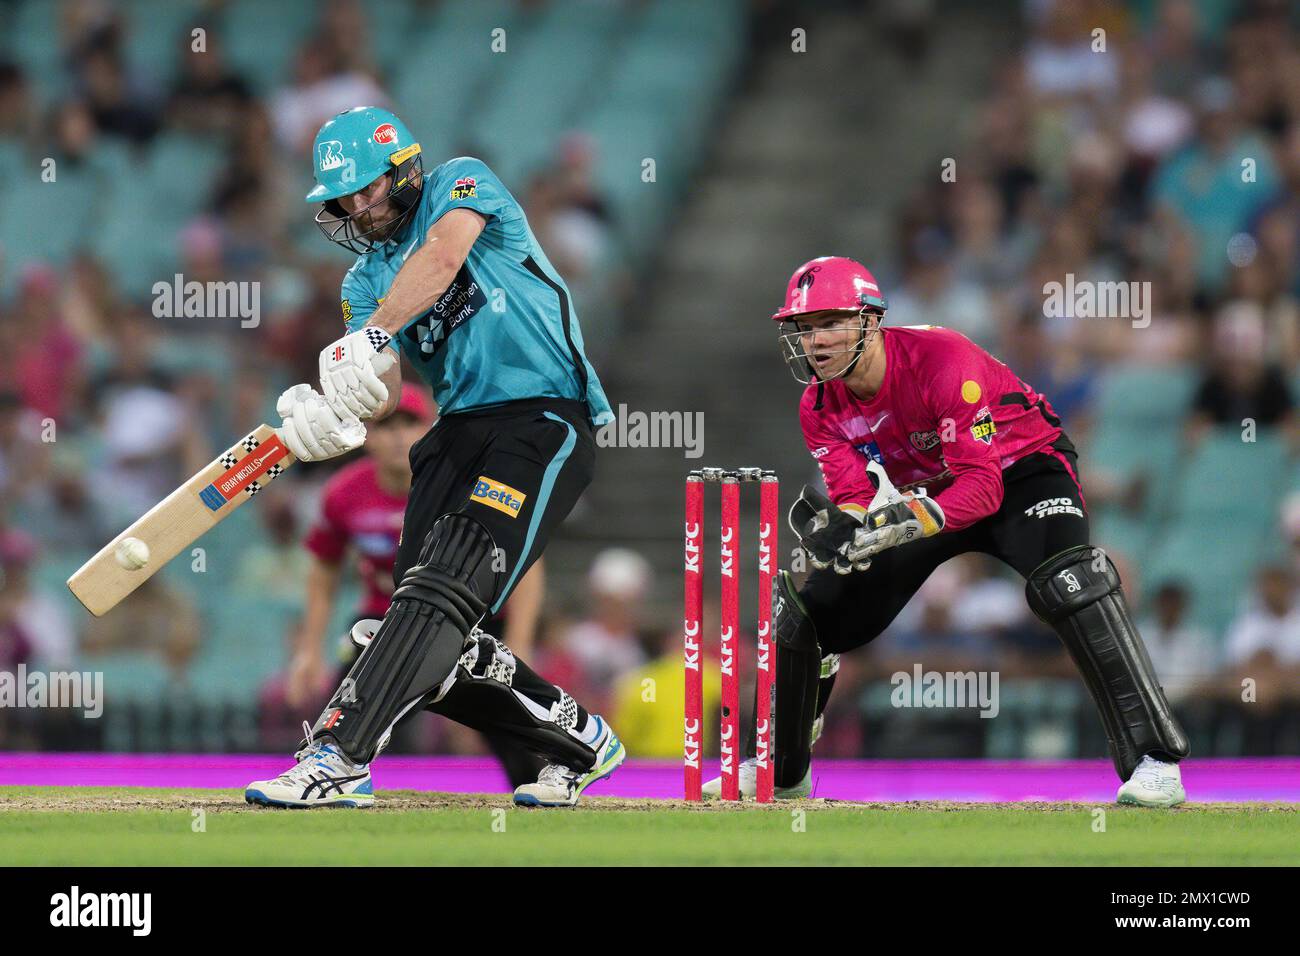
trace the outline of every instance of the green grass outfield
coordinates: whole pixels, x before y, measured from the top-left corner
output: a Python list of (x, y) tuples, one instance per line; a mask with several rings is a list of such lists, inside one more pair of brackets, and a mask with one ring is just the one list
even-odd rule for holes
[(594, 798), (571, 810), (529, 810), (510, 807), (506, 797), (381, 791), (375, 809), (292, 811), (246, 807), (239, 792), (131, 788), (0, 787), (0, 863), (22, 865), (317, 865), (618, 864), (1227, 865), (1300, 865), (1300, 806), (1293, 804), (1195, 804), (1165, 811), (1105, 805), (1105, 832), (1096, 832), (1093, 804), (852, 804), (816, 800), (770, 806), (688, 806), (680, 802)]

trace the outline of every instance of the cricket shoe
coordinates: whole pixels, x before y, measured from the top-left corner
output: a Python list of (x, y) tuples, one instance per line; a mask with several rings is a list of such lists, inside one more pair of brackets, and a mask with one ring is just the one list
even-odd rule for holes
[(1178, 764), (1158, 760), (1148, 755), (1143, 757), (1130, 778), (1118, 788), (1117, 803), (1132, 804), (1149, 807), (1170, 807), (1184, 802), (1186, 797)]
[[(374, 804), (373, 788), (368, 765), (352, 763), (332, 745), (315, 741), (310, 743), (295, 755), (299, 763), (275, 779), (251, 782), (245, 789), (246, 803), (293, 808), (334, 807), (368, 807)], [(305, 726), (306, 733), (310, 739), (310, 728)]]
[[(750, 757), (741, 762), (738, 774), (740, 798), (748, 800), (756, 798), (757, 784), (757, 759)], [(785, 800), (809, 797), (811, 790), (811, 764), (802, 779), (796, 784), (789, 787), (773, 787), (773, 799)], [(703, 797), (707, 799), (721, 799), (722, 779), (720, 775), (704, 783), (701, 789)]]
[(596, 751), (596, 760), (591, 770), (585, 772), (572, 770), (565, 765), (553, 763), (547, 764), (540, 773), (537, 782), (522, 785), (514, 791), (513, 801), (516, 805), (550, 807), (575, 806), (581, 795), (590, 785), (611, 776), (626, 758), (626, 750), (611, 728), (598, 716), (593, 714), (589, 718), (598, 722), (598, 737), (592, 748)]

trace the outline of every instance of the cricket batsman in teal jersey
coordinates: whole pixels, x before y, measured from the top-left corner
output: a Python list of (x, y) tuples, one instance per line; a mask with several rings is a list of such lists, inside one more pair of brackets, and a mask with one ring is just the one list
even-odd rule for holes
[(350, 109), (325, 122), (315, 139), (312, 158), (316, 183), (306, 201), (322, 205), (315, 219), (326, 237), (359, 255), (342, 284), (343, 336), (320, 352), (320, 389), (300, 383), (284, 393), (278, 403), (286, 443), (298, 458), (309, 461), (338, 456), (364, 443), (365, 423), (390, 415), (401, 392), (399, 350), (432, 389), (442, 416), (411, 451), (412, 483), (394, 570), (393, 603), (374, 634), (357, 635), (366, 648), (308, 734), (295, 765), (277, 779), (250, 783), (245, 798), (252, 803), (294, 807), (370, 805), (374, 800), (369, 769), (400, 718), (425, 707), (485, 733), (509, 735), (548, 761), (537, 781), (517, 788), (513, 800), (524, 806), (573, 806), (587, 786), (610, 775), (626, 755), (609, 724), (537, 674), (478, 624), (501, 607), (592, 478), (596, 428), (614, 417), (589, 361), (568, 290), (538, 244), (518, 203), (483, 161), (459, 156), (425, 172), (421, 147), (400, 119), (383, 108)]

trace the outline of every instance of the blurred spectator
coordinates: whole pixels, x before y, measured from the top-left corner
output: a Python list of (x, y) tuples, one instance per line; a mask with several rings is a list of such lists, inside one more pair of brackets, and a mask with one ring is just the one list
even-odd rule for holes
[(88, 620), (82, 638), (81, 652), (91, 656), (129, 651), (140, 651), (158, 655), (171, 671), (173, 679), (183, 686), (187, 679), (188, 666), (197, 650), (202, 632), (199, 615), (189, 599), (164, 582), (163, 575), (154, 574), (109, 614)]
[(589, 684), (610, 689), (618, 676), (641, 665), (646, 659), (639, 640), (643, 604), (651, 583), (650, 565), (637, 552), (624, 548), (613, 548), (600, 552), (594, 559), (588, 577), (590, 616), (572, 627), (564, 639), (565, 648), (580, 663)]
[(984, 291), (979, 286), (959, 280), (954, 272), (951, 244), (938, 229), (924, 230), (914, 238), (906, 265), (904, 281), (898, 292), (890, 294), (889, 322), (895, 325), (939, 324), (959, 332), (986, 348), (997, 349), (997, 332), (992, 307)]
[(159, 120), (148, 93), (129, 77), (121, 54), (109, 45), (93, 46), (78, 58), (81, 79), (80, 90), (98, 130), (106, 135), (120, 137), (134, 143), (140, 143), (151, 139), (158, 130)]
[(312, 36), (296, 52), (292, 84), (274, 93), (269, 104), (270, 113), (276, 117), (274, 132), (285, 151), (294, 158), (307, 155), (316, 132), (325, 121), (339, 112), (361, 104), (386, 107), (390, 105), (389, 97), (372, 76), (352, 68), (338, 47), (319, 36)]
[(1035, 37), (1029, 43), (1026, 52), (1026, 70), (1031, 90), (1040, 97), (1068, 96), (1082, 93), (1097, 94), (1111, 94), (1117, 86), (1116, 62), (1114, 57), (1096, 55), (1091, 46), (1090, 30), (1094, 25), (1087, 17), (1088, 5), (1066, 0), (1055, 1), (1037, 5), (1041, 13)]
[(93, 115), (85, 102), (74, 99), (63, 101), (56, 109), (53, 120), (55, 147), (53, 155), (58, 162), (75, 168), (80, 165), (92, 163), (97, 155), (98, 132)]
[(1259, 308), (1251, 303), (1240, 303), (1223, 309), (1214, 326), (1214, 365), (1203, 378), (1193, 398), (1188, 437), (1195, 442), (1210, 426), (1221, 425), (1242, 428), (1244, 419), (1251, 419), (1259, 427), (1289, 427), (1293, 421), (1293, 400), (1286, 377), (1280, 368), (1267, 359), (1266, 334)]
[(292, 496), (268, 496), (258, 512), (259, 521), (267, 533), (242, 551), (235, 586), (245, 593), (280, 599), (295, 599), (301, 596), (311, 562), (299, 542), (299, 525)]
[(0, 137), (12, 137), (22, 139), (32, 134), (35, 123), (29, 87), (21, 67), (17, 64), (0, 58)]
[(1171, 702), (1179, 702), (1190, 696), (1213, 677), (1218, 664), (1215, 646), (1209, 632), (1187, 619), (1189, 592), (1182, 581), (1166, 581), (1156, 588), (1151, 601), (1150, 614), (1139, 623), (1138, 628), (1161, 684)]
[(26, 646), (29, 654), (26, 663), (51, 670), (62, 670), (72, 667), (75, 647), (75, 636), (63, 606), (49, 595), (31, 584), (28, 574), (39, 552), (35, 540), (23, 532), (10, 529), (0, 532), (0, 623), (0, 641), (0, 645), (8, 644), (13, 650)]
[(201, 51), (194, 50), (191, 28), (187, 27), (178, 37), (178, 54), (180, 69), (171, 89), (166, 108), (167, 126), (200, 133), (235, 133), (244, 112), (252, 102), (252, 93), (246, 81), (227, 64), (220, 32), (207, 23), (205, 49)]
[[(1268, 145), (1256, 132), (1242, 128), (1235, 106), (1235, 94), (1230, 82), (1220, 77), (1210, 77), (1197, 86), (1194, 99), (1197, 112), (1197, 138), (1189, 145), (1171, 156), (1157, 169), (1152, 184), (1152, 194), (1161, 214), (1189, 231), (1197, 246), (1196, 273), (1199, 287), (1217, 292), (1226, 281), (1229, 265), (1227, 251), (1230, 238), (1245, 229), (1250, 218), (1277, 189), (1277, 176)], [(1255, 165), (1252, 179), (1244, 177), (1243, 162), (1248, 160)]]
[[(630, 753), (649, 758), (681, 758), (683, 742), (682, 716), (685, 711), (685, 686), (682, 651), (682, 634), (678, 629), (660, 633), (653, 659), (622, 674), (617, 680), (613, 690), (609, 718)], [(718, 733), (717, 723), (721, 700), (721, 674), (715, 658), (705, 656), (702, 702), (705, 724), (699, 739), (712, 742)]]
[(94, 490), (106, 514), (115, 515), (123, 525), (144, 513), (210, 460), (207, 445), (196, 423), (196, 411), (181, 398), (175, 381), (153, 362), (153, 339), (141, 317), (124, 316), (115, 330), (117, 350), (113, 364), (94, 385), (92, 400), (101, 413), (100, 434), (104, 458)]
[(41, 487), (47, 477), (48, 445), (41, 440), (42, 425), (37, 415), (23, 404), (15, 392), (0, 392), (0, 510), (11, 515), (32, 491)]
[(8, 321), (21, 329), (17, 350), (5, 350), (0, 360), (5, 379), (17, 387), (25, 404), (42, 417), (61, 419), (71, 400), (75, 399), (82, 345), (64, 323), (59, 296), (59, 277), (55, 269), (47, 265), (34, 263), (24, 267), (20, 276), (18, 296)]
[[(967, 589), (974, 574), (972, 562), (963, 557), (943, 563), (933, 572), (883, 635), (871, 644), (874, 671), (878, 676), (900, 671), (911, 672), (913, 665), (918, 662), (927, 670), (954, 671), (992, 667), (997, 663), (998, 649), (991, 630), (972, 627), (961, 617)], [(977, 620), (984, 625), (998, 619), (1007, 620), (1007, 609), (991, 589)]]
[(1297, 601), (1295, 573), (1286, 565), (1267, 565), (1257, 573), (1255, 594), (1228, 629), (1225, 650), (1227, 688), (1230, 694), (1239, 692), (1241, 679), (1252, 678), (1257, 683), (1259, 703), (1266, 705), (1282, 697), (1294, 697), (1300, 694), (1300, 606)]
[(1181, 96), (1203, 72), (1210, 53), (1201, 46), (1202, 28), (1200, 6), (1195, 0), (1159, 0), (1154, 28), (1145, 39), (1143, 54), (1151, 63), (1160, 65), (1155, 78), (1158, 92), (1171, 96)]

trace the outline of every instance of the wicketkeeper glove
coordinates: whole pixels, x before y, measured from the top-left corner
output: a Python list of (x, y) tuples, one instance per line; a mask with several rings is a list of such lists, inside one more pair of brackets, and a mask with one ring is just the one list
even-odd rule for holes
[(391, 338), (387, 332), (375, 326), (367, 326), (337, 340), (320, 353), (319, 364), (322, 396), (339, 418), (353, 417), (360, 420), (370, 419), (388, 400), (388, 389), (380, 377), (398, 361), (394, 351), (387, 347)]
[(791, 507), (788, 517), (789, 526), (808, 555), (809, 562), (814, 569), (823, 570), (829, 567), (842, 575), (866, 569), (870, 564), (869, 558), (854, 562), (847, 553), (855, 535), (862, 532), (860, 520), (851, 513), (843, 511), (823, 493), (810, 486), (804, 486), (799, 498)]
[(903, 493), (900, 499), (868, 512), (862, 526), (857, 532), (845, 551), (846, 558), (853, 563), (870, 560), (875, 554), (898, 545), (938, 534), (944, 527), (945, 517), (939, 504), (921, 491)]

